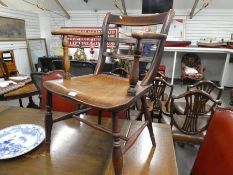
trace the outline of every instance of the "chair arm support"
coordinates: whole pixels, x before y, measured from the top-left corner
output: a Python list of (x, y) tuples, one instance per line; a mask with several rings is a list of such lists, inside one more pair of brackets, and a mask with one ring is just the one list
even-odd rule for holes
[(132, 36), (133, 38), (142, 39), (166, 39), (167, 37), (167, 35), (165, 34), (160, 34), (153, 32), (136, 31), (134, 31), (133, 33), (132, 31)]

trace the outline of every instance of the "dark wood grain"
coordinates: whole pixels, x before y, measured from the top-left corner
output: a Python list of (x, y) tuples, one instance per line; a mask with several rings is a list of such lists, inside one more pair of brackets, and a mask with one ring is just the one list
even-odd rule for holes
[[(129, 82), (128, 78), (124, 78), (116, 76), (109, 75), (103, 74), (97, 75), (89, 75), (77, 77), (71, 77), (71, 81), (67, 80), (55, 80), (44, 82), (44, 86), (50, 91), (57, 94), (63, 95), (67, 98), (69, 98), (79, 102), (80, 103), (102, 110), (108, 110), (106, 111), (117, 110), (122, 110), (126, 108), (135, 101), (135, 96), (127, 96), (127, 91), (129, 86)], [(151, 85), (146, 86), (142, 86), (138, 83), (136, 87), (136, 97), (140, 97), (143, 93), (148, 92)], [(72, 91), (78, 93), (74, 96), (66, 95), (72, 90)]]
[[(58, 32), (51, 32), (54, 34), (58, 34), (62, 35), (63, 39), (64, 57), (65, 77), (63, 80), (52, 80), (44, 82), (44, 86), (48, 91), (47, 108), (47, 112), (45, 116), (46, 131), (46, 141), (50, 143), (51, 131), (54, 121), (51, 115), (51, 100), (53, 94), (59, 95), (90, 107), (103, 111), (108, 111), (112, 112), (112, 133), (110, 134), (113, 138), (113, 149), (112, 156), (114, 171), (116, 175), (122, 175), (123, 158), (120, 141), (121, 138), (120, 133), (120, 125), (117, 114), (118, 112), (129, 109), (136, 101), (142, 99), (143, 107), (143, 112), (145, 115), (146, 121), (150, 134), (152, 145), (155, 146), (155, 141), (152, 126), (152, 122), (150, 114), (148, 112), (145, 97), (146, 93), (150, 90), (152, 83), (161, 61), (167, 34), (175, 11), (171, 9), (166, 13), (149, 15), (133, 16), (114, 15), (109, 12), (106, 15), (103, 21), (102, 28), (102, 35), (100, 39), (99, 55), (97, 64), (93, 75), (82, 76), (71, 78), (70, 75), (70, 63), (68, 57), (68, 46), (67, 35), (74, 35), (87, 36), (86, 32), (82, 34), (76, 31), (62, 31), (62, 29)], [(135, 44), (133, 65), (130, 74), (129, 79), (115, 76), (110, 74), (108, 75), (102, 73), (106, 57), (107, 47), (107, 42), (113, 38), (108, 39), (108, 33), (110, 25), (114, 25), (118, 27), (122, 25), (129, 26), (145, 26), (156, 25), (158, 24), (162, 24), (162, 28), (159, 34), (155, 33), (147, 32), (133, 33), (131, 37), (136, 39), (136, 44)], [(139, 59), (142, 54), (143, 47), (142, 40), (144, 39), (150, 39), (155, 41), (158, 40), (156, 44), (156, 51), (153, 57), (150, 69), (141, 83), (139, 80)], [(126, 150), (131, 147), (145, 126), (145, 123), (128, 141)], [(82, 120), (86, 124), (99, 130), (105, 132), (108, 130), (95, 124)], [(115, 44), (118, 46), (120, 42), (116, 41)], [(75, 118), (80, 120), (78, 116)]]
[[(55, 124), (54, 123), (50, 146), (44, 143), (34, 150), (17, 158), (0, 161), (0, 170), (1, 174), (9, 174), (20, 175), (24, 174), (43, 175), (71, 175), (75, 174), (86, 175), (108, 175), (113, 174), (113, 170), (111, 161), (112, 147), (112, 137), (106, 133), (100, 132), (85, 125), (73, 118), (73, 119), (62, 121)], [(157, 148), (152, 148), (149, 134), (145, 129), (141, 134), (133, 147), (125, 154), (124, 158), (123, 175), (152, 175), (156, 174), (165, 175), (176, 175), (178, 174), (174, 149), (171, 132), (169, 125), (161, 124), (154, 124), (153, 128), (157, 142)], [(6, 106), (0, 105), (0, 129), (13, 125), (24, 123), (36, 124), (44, 126), (44, 117), (45, 111), (33, 109)], [(126, 136), (131, 135), (141, 126), (141, 122), (125, 120), (119, 120), (121, 133)], [(103, 126), (111, 129), (111, 120), (103, 117), (102, 122)], [(93, 122), (98, 121), (97, 117), (91, 116), (85, 116), (80, 116)], [(53, 112), (53, 117), (56, 119), (64, 115), (64, 113)]]
[[(171, 99), (171, 107), (169, 117), (164, 116), (164, 120), (166, 123), (170, 123), (172, 128), (174, 141), (178, 141), (195, 144), (200, 144), (203, 140), (204, 136), (212, 117), (214, 110), (219, 102), (218, 100), (213, 99), (210, 95), (205, 92), (201, 90), (195, 90), (191, 91), (188, 91), (177, 96), (173, 95)], [(178, 114), (174, 114), (174, 103), (181, 100), (185, 100), (185, 103), (184, 112), (182, 115)], [(203, 109), (207, 103), (211, 106), (208, 110), (209, 111), (203, 110)], [(166, 119), (170, 117), (170, 121)]]

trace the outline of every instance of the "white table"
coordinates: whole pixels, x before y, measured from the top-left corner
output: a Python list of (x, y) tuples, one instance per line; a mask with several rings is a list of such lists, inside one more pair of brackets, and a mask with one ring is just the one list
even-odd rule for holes
[[(171, 84), (175, 83), (174, 82), (175, 68), (176, 68), (177, 56), (179, 52), (186, 53), (184, 52), (195, 53), (207, 53), (226, 54), (225, 58), (224, 56), (225, 61), (221, 73), (220, 85), (223, 87), (226, 86), (233, 87), (233, 63), (229, 63), (231, 53), (233, 56), (233, 49), (221, 48), (210, 48), (198, 47), (194, 47), (190, 46), (192, 47), (165, 47), (165, 52), (174, 52), (173, 58), (172, 71), (171, 80)], [(128, 47), (126, 46), (119, 46), (120, 50), (128, 50)], [(152, 50), (155, 50), (155, 48), (152, 48)]]
[(231, 65), (227, 64), (229, 63), (230, 55), (233, 54), (233, 49), (221, 48), (211, 48), (193, 47), (165, 47), (165, 51), (168, 52), (174, 52), (173, 67), (172, 75), (171, 80), (172, 85), (174, 82), (174, 75), (176, 63), (177, 55), (178, 52), (184, 52), (201, 53), (222, 53), (226, 54), (226, 57), (223, 70), (222, 71), (220, 83), (221, 86), (223, 87), (229, 83), (231, 83), (232, 84), (228, 84), (233, 86), (233, 81), (231, 82), (227, 82), (227, 78), (225, 77), (229, 77), (227, 74), (233, 65)]

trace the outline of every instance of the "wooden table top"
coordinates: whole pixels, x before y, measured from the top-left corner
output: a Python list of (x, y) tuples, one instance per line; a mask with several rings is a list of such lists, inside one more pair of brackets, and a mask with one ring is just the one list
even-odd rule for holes
[(31, 83), (28, 83), (24, 86), (19, 88), (6, 93), (4, 95), (0, 96), (0, 100), (12, 100), (22, 98), (28, 97), (39, 94), (38, 90), (37, 89), (33, 83), (34, 82), (29, 82)]
[[(9, 174), (20, 175), (24, 174), (43, 175), (106, 175), (113, 174), (111, 159), (112, 147), (112, 137), (109, 135), (96, 130), (74, 119), (71, 119), (59, 122), (54, 124), (52, 132), (52, 140), (50, 146), (43, 143), (37, 148), (29, 153), (16, 158), (0, 161), (0, 174)], [(155, 149), (153, 149), (147, 128), (144, 130), (130, 150), (124, 155), (123, 174), (126, 175), (153, 175), (157, 174), (162, 175), (177, 175), (178, 173), (172, 137), (171, 131), (169, 125), (161, 124), (154, 124), (153, 127), (157, 145)], [(4, 106), (0, 106), (0, 129), (16, 124), (29, 123), (44, 126), (44, 117), (45, 111), (33, 109), (23, 108)], [(122, 124), (121, 132), (126, 135), (131, 133), (140, 126), (140, 122), (125, 120), (121, 120)], [(110, 128), (111, 126), (111, 120), (107, 118), (103, 118), (103, 125)], [(96, 122), (98, 121), (97, 117), (91, 116), (82, 116)], [(54, 113), (54, 118), (61, 116), (63, 113)]]

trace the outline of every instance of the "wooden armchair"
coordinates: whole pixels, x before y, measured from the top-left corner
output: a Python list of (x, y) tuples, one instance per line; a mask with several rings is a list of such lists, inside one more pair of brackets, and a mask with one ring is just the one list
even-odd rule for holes
[[(210, 121), (215, 108), (219, 102), (218, 100), (214, 100), (210, 95), (205, 92), (201, 90), (195, 90), (191, 91), (188, 91), (182, 94), (177, 96), (173, 95), (171, 99), (171, 107), (169, 116), (163, 115), (163, 121), (168, 124), (170, 124), (172, 128), (173, 136), (174, 141), (178, 141), (186, 143), (199, 144), (201, 144), (204, 138), (205, 132), (207, 130), (209, 122)], [(184, 113), (182, 114), (174, 114), (174, 103), (181, 100), (185, 100), (185, 104)], [(207, 103), (211, 106), (210, 107), (208, 111), (204, 111), (203, 108)]]
[(204, 73), (205, 69), (203, 65), (201, 65), (201, 60), (199, 56), (195, 54), (190, 53), (186, 53), (182, 58), (181, 63), (181, 79), (184, 84), (184, 80), (193, 80), (198, 81), (204, 79), (205, 75)]
[[(51, 131), (54, 122), (71, 118), (75, 118), (80, 121), (94, 128), (109, 134), (113, 135), (113, 152), (112, 157), (114, 170), (116, 175), (121, 175), (123, 166), (123, 155), (134, 143), (142, 131), (147, 126), (149, 130), (152, 143), (155, 147), (155, 141), (152, 126), (152, 121), (147, 109), (145, 96), (152, 87), (152, 83), (161, 61), (164, 48), (163, 45), (165, 42), (171, 21), (174, 15), (174, 11), (172, 9), (166, 13), (143, 16), (134, 16), (114, 15), (109, 13), (105, 16), (102, 27), (102, 32), (92, 33), (85, 33), (73, 30), (65, 29), (56, 30), (51, 33), (54, 35), (63, 35), (64, 59), (65, 76), (63, 80), (53, 80), (44, 82), (44, 86), (47, 90), (47, 112), (45, 117), (46, 139), (46, 143), (50, 143), (51, 139)], [(131, 40), (136, 43), (134, 55), (123, 57), (122, 58), (133, 60), (133, 64), (129, 79), (117, 76), (102, 73), (102, 71), (106, 56), (112, 56), (112, 53), (107, 53), (107, 42), (112, 42), (123, 43), (129, 40), (129, 39), (114, 38), (108, 37), (108, 30), (110, 25), (118, 26), (139, 26), (156, 25), (161, 24), (163, 25), (160, 33), (144, 32), (133, 32)], [(72, 35), (86, 37), (100, 37), (100, 44), (98, 61), (95, 70), (94, 74), (90, 75), (80, 76), (71, 78), (70, 73), (70, 63), (68, 55), (68, 46), (67, 35)], [(141, 99), (142, 103), (142, 109), (145, 115), (146, 119), (145, 123), (130, 137), (123, 136), (120, 132), (120, 122), (117, 115), (118, 112), (128, 109), (137, 99)], [(51, 100), (54, 93), (84, 105), (89, 107), (87, 108), (72, 112), (58, 119), (53, 119), (51, 106), (52, 106)], [(145, 40), (151, 40), (158, 45), (154, 55), (150, 70), (142, 81), (138, 81), (139, 73), (139, 61), (141, 57), (142, 43)], [(112, 113), (112, 130), (105, 128), (100, 125), (90, 122), (79, 117), (79, 114), (85, 112), (91, 108), (94, 108), (101, 111), (108, 111)], [(127, 142), (126, 143), (123, 149), (121, 149), (121, 139)], [(117, 55), (116, 56), (121, 57), (121, 55)]]

